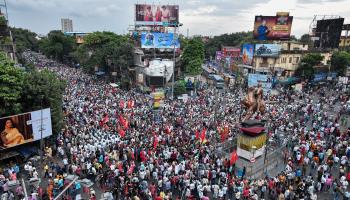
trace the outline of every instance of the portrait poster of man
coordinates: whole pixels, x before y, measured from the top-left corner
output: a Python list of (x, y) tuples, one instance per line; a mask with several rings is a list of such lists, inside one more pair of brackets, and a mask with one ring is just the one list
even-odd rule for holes
[(254, 39), (261, 40), (286, 40), (290, 39), (293, 17), (286, 14), (282, 14), (284, 15), (272, 16), (256, 16), (255, 18), (254, 29), (253, 36), (254, 34)]

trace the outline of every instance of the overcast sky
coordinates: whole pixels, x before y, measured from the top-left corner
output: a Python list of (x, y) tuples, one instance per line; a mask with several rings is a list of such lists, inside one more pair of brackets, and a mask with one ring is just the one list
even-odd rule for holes
[(345, 23), (350, 23), (350, 0), (267, 0), (263, 2), (260, 0), (170, 0), (166, 1), (162, 0), (156, 1), (114, 0), (7, 0), (8, 13), (11, 26), (26, 28), (41, 34), (45, 34), (52, 30), (60, 30), (60, 18), (71, 18), (73, 21), (73, 27), (74, 31), (92, 32), (93, 31), (111, 31), (122, 34), (127, 32), (128, 26), (134, 24), (134, 4), (138, 3), (173, 4), (178, 4), (180, 7), (180, 22), (184, 24), (179, 31), (185, 34), (188, 28), (190, 35), (209, 35), (209, 36), (242, 31), (249, 31), (253, 29), (254, 15), (275, 15), (277, 11), (288, 11), (294, 18), (292, 28), (292, 35), (300, 36), (305, 33), (309, 33), (309, 26), (313, 19), (314, 15), (339, 15), (345, 18)]

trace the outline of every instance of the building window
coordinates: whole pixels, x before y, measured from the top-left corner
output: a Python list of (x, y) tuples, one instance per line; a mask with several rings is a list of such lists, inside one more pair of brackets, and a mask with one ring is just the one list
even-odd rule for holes
[(286, 58), (284, 57), (285, 58), (281, 58), (281, 63), (286, 63)]
[(292, 57), (289, 58), (289, 63), (292, 63)]
[(300, 63), (299, 62), (300, 57), (299, 59), (299, 57), (295, 57), (294, 62), (296, 64)]

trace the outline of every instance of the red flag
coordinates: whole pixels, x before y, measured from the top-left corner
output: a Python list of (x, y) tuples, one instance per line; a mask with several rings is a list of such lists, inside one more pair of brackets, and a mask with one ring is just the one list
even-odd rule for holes
[(204, 142), (206, 135), (206, 129), (205, 126), (202, 130), (201, 137), (201, 142)]
[(230, 165), (234, 165), (232, 164), (236, 163), (237, 159), (238, 161), (238, 156), (236, 150), (232, 152), (230, 161)]
[(154, 137), (153, 148), (156, 148), (158, 144), (158, 137), (156, 136)]
[(221, 142), (224, 142), (226, 139), (226, 133), (225, 132), (221, 132)]
[(199, 132), (200, 131), (196, 130), (195, 135), (195, 139), (198, 140), (199, 138)]
[(107, 114), (106, 114), (104, 118), (103, 117), (103, 122), (104, 124), (108, 122), (109, 120), (109, 118)]
[(121, 138), (125, 137), (125, 131), (122, 129), (117, 130), (119, 131), (120, 137), (123, 137)]
[(125, 129), (128, 129), (129, 125), (129, 123), (127, 119), (126, 120), (125, 118), (124, 123), (123, 125)]
[(131, 109), (132, 107), (132, 101), (130, 99), (128, 102), (128, 108)]
[(119, 115), (119, 120), (120, 124), (124, 126), (125, 122), (125, 121), (122, 115)]

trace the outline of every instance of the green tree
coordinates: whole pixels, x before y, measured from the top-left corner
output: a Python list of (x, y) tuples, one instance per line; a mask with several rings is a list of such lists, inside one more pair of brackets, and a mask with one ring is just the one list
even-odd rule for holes
[(189, 75), (199, 75), (202, 71), (201, 65), (202, 65), (204, 58), (204, 46), (202, 42), (199, 38), (196, 38), (189, 40), (187, 45), (185, 49), (184, 50), (182, 57), (182, 63), (185, 69), (185, 73)]
[(174, 95), (177, 96), (182, 95), (180, 94), (185, 94), (186, 92), (186, 82), (183, 80), (179, 80), (175, 82), (174, 87)]
[(314, 67), (320, 64), (324, 57), (320, 54), (312, 53), (308, 54), (307, 54), (302, 58), (298, 68), (296, 71), (296, 75), (299, 76), (303, 76), (310, 79), (311, 78), (312, 78), (315, 72)]
[(29, 49), (33, 51), (37, 51), (38, 49), (38, 45), (37, 34), (26, 29), (11, 27), (11, 31), (15, 45), (16, 45), (16, 50), (19, 55), (25, 50)]
[(0, 112), (2, 117), (10, 115), (19, 113), (21, 110), (21, 105), (19, 101), (22, 91), (24, 74), (23, 70), (14, 67), (14, 63), (8, 58), (7, 58), (5, 53), (0, 52)]
[(332, 70), (336, 71), (342, 76), (346, 74), (347, 67), (350, 65), (350, 53), (349, 53), (345, 51), (339, 51), (341, 52), (337, 52), (333, 53), (332, 57), (331, 58), (331, 66)]
[(39, 48), (47, 57), (51, 57), (62, 62), (65, 57), (67, 57), (76, 49), (76, 45), (74, 37), (65, 35), (60, 31), (56, 30), (54, 30), (49, 33), (47, 37), (40, 40), (39, 43)]
[(216, 53), (216, 51), (220, 51), (223, 45), (224, 46), (234, 46), (238, 47), (246, 43), (253, 44), (257, 43), (257, 42), (253, 37), (253, 32), (236, 32), (238, 33), (224, 34), (210, 38), (208, 42), (205, 43), (205, 57), (207, 58), (214, 57)]
[(66, 84), (65, 82), (59, 79), (57, 75), (49, 71), (45, 70), (41, 71), (34, 70), (29, 72), (24, 75), (23, 88), (20, 101), (22, 105), (22, 112), (29, 112), (35, 110), (39, 110), (45, 108), (50, 108), (51, 110), (52, 122), (53, 126), (53, 130), (56, 134), (61, 130), (63, 121), (62, 103), (63, 99), (63, 95)]
[(110, 32), (95, 32), (86, 36), (84, 44), (78, 47), (78, 48), (74, 53), (74, 59), (82, 65), (84, 70), (88, 72), (94, 72), (95, 67), (101, 68), (108, 73), (111, 72), (117, 72), (119, 78), (129, 79), (128, 67), (132, 65), (133, 59), (133, 51), (134, 47), (132, 43), (128, 37), (120, 35)]

